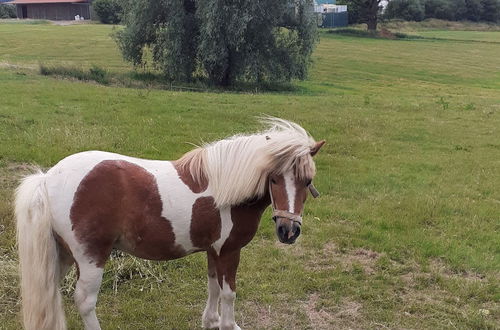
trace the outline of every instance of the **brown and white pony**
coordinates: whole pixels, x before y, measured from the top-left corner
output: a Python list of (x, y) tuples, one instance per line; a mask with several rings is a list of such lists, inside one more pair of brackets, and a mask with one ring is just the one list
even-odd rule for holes
[(74, 299), (86, 329), (100, 329), (95, 309), (105, 264), (113, 249), (119, 249), (141, 258), (156, 260), (168, 260), (182, 257), (197, 251), (206, 251), (208, 259), (208, 299), (202, 318), (204, 328), (240, 329), (234, 320), (235, 283), (241, 250), (255, 235), (262, 213), (271, 203), (278, 237), (281, 242), (292, 244), (300, 234), (303, 208), (308, 188), (314, 193), (311, 182), (315, 174), (313, 158), (325, 141), (316, 143), (300, 125), (280, 119), (269, 119), (270, 129), (251, 135), (239, 135), (197, 148), (175, 161), (144, 160), (107, 152), (91, 151), (74, 154), (62, 160), (48, 171), (27, 176), (16, 191), (15, 208), (21, 275), (22, 309), (24, 325), (27, 330), (57, 330), (66, 328), (59, 286), (59, 282), (72, 264), (76, 264), (78, 275)]

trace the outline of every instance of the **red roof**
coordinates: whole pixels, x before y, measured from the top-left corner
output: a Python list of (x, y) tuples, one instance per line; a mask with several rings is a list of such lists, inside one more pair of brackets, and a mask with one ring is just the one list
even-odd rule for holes
[(84, 3), (89, 1), (87, 0), (15, 0), (8, 3), (13, 4), (37, 4), (56, 3)]

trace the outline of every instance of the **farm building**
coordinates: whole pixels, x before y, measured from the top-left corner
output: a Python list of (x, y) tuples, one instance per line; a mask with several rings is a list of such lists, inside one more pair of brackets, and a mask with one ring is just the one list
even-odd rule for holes
[(75, 20), (75, 15), (86, 20), (91, 18), (91, 11), (90, 7), (92, 0), (15, 0), (9, 3), (16, 5), (17, 13), (17, 17), (21, 19), (27, 19), (25, 18), (36, 19), (59, 20)]

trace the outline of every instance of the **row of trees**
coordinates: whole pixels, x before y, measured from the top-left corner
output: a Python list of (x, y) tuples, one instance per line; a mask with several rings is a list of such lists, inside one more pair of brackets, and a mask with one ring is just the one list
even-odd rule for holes
[(395, 19), (401, 19), (415, 21), (420, 21), (429, 18), (434, 18), (457, 21), (460, 20), (500, 22), (500, 0), (389, 0), (384, 12), (382, 12), (381, 0), (338, 0), (337, 4), (344, 4), (348, 5), (349, 24), (366, 23), (369, 30), (375, 30), (379, 18)]
[(416, 21), (420, 21), (427, 18), (435, 18), (455, 21), (462, 20), (479, 21), (500, 22), (500, 0), (391, 0), (387, 6), (383, 16), (390, 19), (393, 18)]
[(155, 66), (169, 79), (177, 81), (190, 81), (201, 78), (219, 86), (228, 86), (237, 81), (264, 82), (286, 82), (292, 79), (302, 79), (306, 77), (311, 55), (316, 39), (316, 24), (311, 8), (313, 0), (136, 0), (126, 2), (122, 19), (126, 27), (116, 34), (116, 40), (125, 59), (136, 65), (144, 64), (151, 56)]

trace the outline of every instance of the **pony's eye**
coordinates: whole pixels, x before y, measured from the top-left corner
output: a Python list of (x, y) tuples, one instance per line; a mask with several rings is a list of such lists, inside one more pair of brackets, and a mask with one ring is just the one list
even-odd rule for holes
[(271, 180), (270, 180), (272, 184), (276, 184), (276, 182), (272, 177)]

